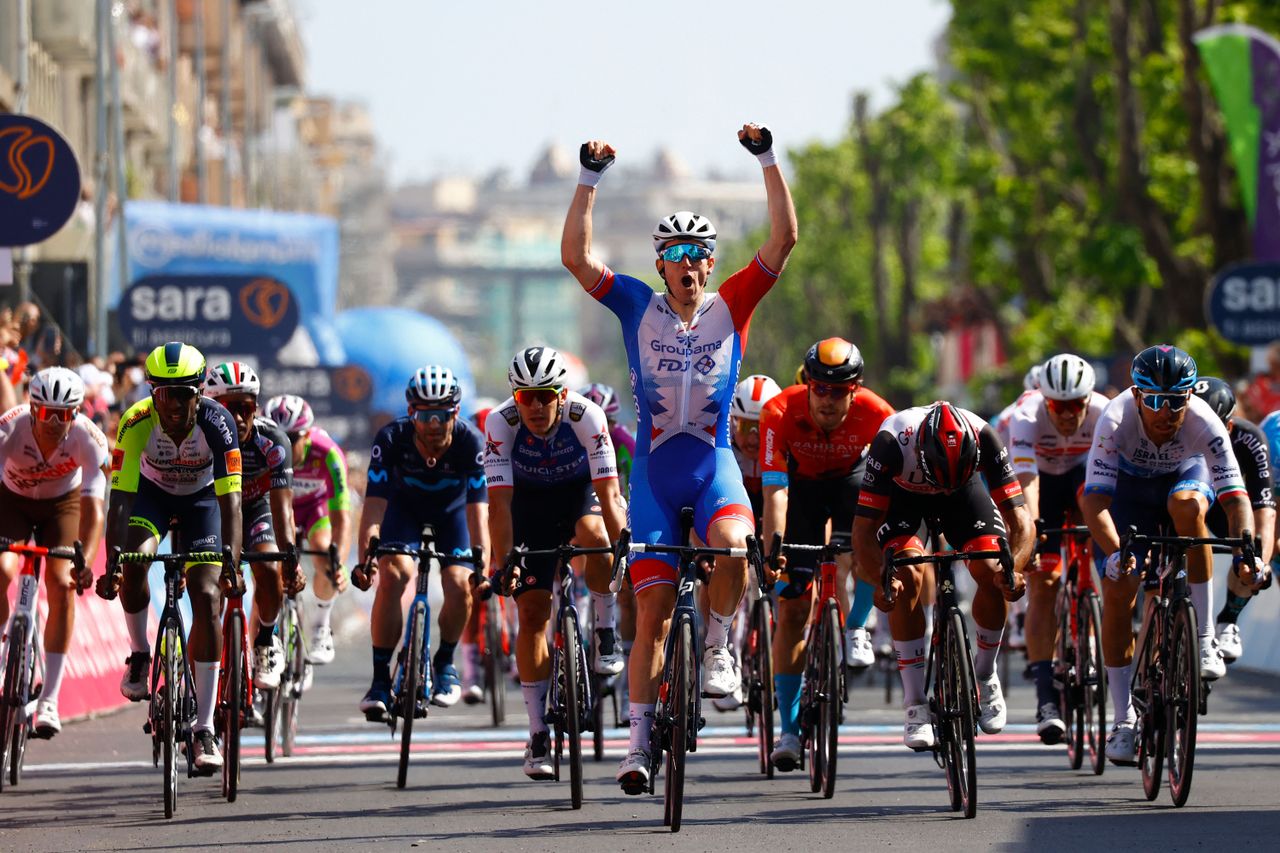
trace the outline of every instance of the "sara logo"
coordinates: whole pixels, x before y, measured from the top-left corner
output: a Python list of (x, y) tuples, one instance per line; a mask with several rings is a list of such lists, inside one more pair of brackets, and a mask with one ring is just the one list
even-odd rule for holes
[(259, 278), (250, 282), (240, 290), (239, 299), (240, 306), (247, 320), (251, 323), (263, 329), (273, 328), (280, 323), (289, 308), (291, 297), (288, 287), (270, 278)]
[(333, 375), (334, 388), (339, 397), (350, 402), (362, 402), (367, 400), (372, 390), (371, 380), (368, 374), (364, 369), (357, 366), (346, 366), (335, 371)]
[(0, 162), (7, 164), (12, 173), (13, 181), (0, 180), (0, 191), (10, 194), (23, 201), (40, 193), (52, 175), (56, 158), (56, 149), (52, 138), (46, 134), (38, 134), (28, 127), (11, 127), (0, 131), (0, 151), (6, 152)]
[(80, 197), (80, 170), (70, 146), (55, 128), (27, 115), (3, 114), (0, 118), (0, 246), (24, 246), (43, 241), (63, 227), (74, 211)]

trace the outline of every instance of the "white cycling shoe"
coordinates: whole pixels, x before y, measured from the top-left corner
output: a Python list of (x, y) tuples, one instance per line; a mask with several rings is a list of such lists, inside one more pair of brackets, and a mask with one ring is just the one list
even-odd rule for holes
[(860, 627), (846, 630), (847, 666), (854, 669), (865, 669), (875, 664), (875, 651), (871, 641), (870, 635), (866, 628)]
[(1211, 637), (1201, 638), (1200, 659), (1201, 679), (1207, 681), (1217, 680), (1226, 674), (1226, 664), (1222, 653), (1219, 648), (1217, 639)]
[(283, 648), (278, 637), (273, 635), (270, 644), (266, 646), (259, 646), (255, 645), (253, 662), (254, 674), (254, 687), (265, 690), (273, 690), (279, 687), (281, 674), (284, 668)]
[(1234, 623), (1220, 623), (1217, 627), (1217, 640), (1220, 653), (1227, 664), (1233, 663), (1243, 655), (1242, 641), (1239, 626)]
[(621, 761), (615, 778), (620, 785), (624, 793), (631, 795), (638, 795), (648, 792), (650, 755), (647, 750), (637, 748), (629, 751), (626, 757)]
[(524, 753), (524, 761), (523, 768), (525, 775), (531, 779), (542, 781), (555, 779), (555, 772), (550, 760), (550, 737), (548, 732), (540, 732), (532, 735)]
[(34, 736), (47, 739), (61, 732), (62, 728), (58, 711), (57, 700), (41, 699), (37, 704), (36, 710), (32, 722)]
[(703, 675), (701, 688), (703, 697), (714, 698), (728, 696), (739, 688), (741, 681), (733, 655), (726, 646), (706, 648), (703, 658)]
[(151, 660), (149, 654), (142, 652), (132, 652), (126, 661), (127, 669), (121, 680), (120, 687), (122, 695), (131, 701), (138, 702), (150, 697), (148, 682)]
[(906, 707), (905, 713), (904, 736), (904, 744), (909, 748), (915, 750), (922, 750), (931, 749), (937, 742), (928, 704), (919, 704)]
[(799, 766), (801, 758), (802, 745), (797, 735), (790, 733), (782, 733), (769, 757), (770, 761), (779, 772), (791, 772)]
[(1135, 723), (1131, 722), (1123, 722), (1115, 724), (1107, 739), (1105, 749), (1105, 755), (1112, 763), (1121, 766), (1136, 766)]
[(223, 758), (220, 752), (218, 744), (213, 732), (208, 730), (202, 730), (194, 732), (196, 743), (196, 755), (194, 759), (195, 768), (203, 774), (208, 775), (220, 770), (223, 765)]
[(731, 693), (721, 697), (717, 697), (711, 700), (712, 704), (718, 711), (725, 712), (730, 712), (738, 709), (743, 706), (744, 698), (740, 682), (738, 688)]
[(334, 660), (335, 652), (332, 629), (328, 626), (318, 626), (313, 633), (308, 649), (308, 660), (313, 664), (322, 665), (330, 663)]
[(979, 725), (982, 731), (988, 734), (996, 734), (1002, 731), (1007, 722), (1007, 709), (998, 675), (993, 673), (990, 679), (978, 681), (980, 701)]

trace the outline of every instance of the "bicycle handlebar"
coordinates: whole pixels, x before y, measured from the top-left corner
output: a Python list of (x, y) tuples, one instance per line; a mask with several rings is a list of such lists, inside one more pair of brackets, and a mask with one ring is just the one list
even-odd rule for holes
[(30, 544), (25, 542), (0, 538), (0, 552), (8, 552), (36, 556), (45, 556), (71, 560), (77, 570), (84, 570), (84, 557), (82, 544), (78, 539), (69, 547), (47, 547)]
[[(1121, 563), (1126, 566), (1132, 555), (1132, 546), (1141, 544), (1172, 545), (1176, 550), (1184, 552), (1191, 547), (1209, 546), (1215, 549), (1220, 547), (1230, 550), (1240, 549), (1241, 561), (1248, 563), (1252, 566), (1256, 560), (1257, 553), (1255, 540), (1251, 531), (1247, 529), (1242, 530), (1240, 537), (1194, 537), (1139, 534), (1135, 525), (1129, 525), (1128, 529), (1120, 536), (1121, 546)], [(1232, 570), (1238, 573), (1238, 563)]]
[(998, 540), (999, 550), (965, 551), (948, 551), (939, 553), (910, 556), (897, 556), (895, 548), (887, 548), (884, 553), (884, 560), (881, 580), (883, 597), (891, 604), (894, 600), (892, 583), (898, 567), (931, 563), (938, 565), (978, 559), (995, 559), (999, 561), (1007, 589), (1012, 589), (1014, 581), (1014, 569), (1011, 549), (1007, 539), (1001, 536)]

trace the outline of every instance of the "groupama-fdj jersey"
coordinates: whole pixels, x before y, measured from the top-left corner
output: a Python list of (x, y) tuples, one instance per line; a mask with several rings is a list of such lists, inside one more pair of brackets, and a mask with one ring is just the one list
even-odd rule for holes
[(423, 526), (429, 523), (433, 526), (438, 551), (462, 556), (470, 554), (470, 543), (465, 511), (467, 504), (488, 502), (483, 455), (483, 440), (477, 429), (463, 419), (455, 417), (450, 445), (439, 459), (430, 462), (418, 451), (414, 427), (408, 417), (402, 417), (382, 428), (374, 439), (367, 476), (367, 497), (386, 499), (387, 507), (381, 527), (381, 538), (384, 544), (418, 547)]
[[(640, 280), (605, 269), (590, 294), (619, 317), (638, 414), (637, 448), (630, 483), (630, 522), (636, 541), (675, 543), (679, 535), (679, 511), (686, 506), (694, 507), (694, 529), (705, 542), (711, 523), (731, 517), (752, 529), (755, 517), (730, 445), (729, 424), (730, 403), (745, 348), (751, 314), (778, 277), (759, 257), (727, 279), (715, 293), (708, 293), (687, 325), (661, 295)], [(631, 562), (631, 579), (637, 592), (652, 584), (675, 584), (675, 558), (646, 555)]]
[(325, 430), (314, 426), (299, 440), (304, 443), (303, 461), (295, 467), (293, 477), (295, 522), (308, 538), (317, 530), (325, 527), (329, 511), (342, 511), (351, 509), (351, 500), (348, 490), (347, 466), (344, 454), (334, 439)]
[(33, 499), (46, 499), (60, 497), (79, 487), (81, 496), (100, 498), (104, 497), (106, 481), (102, 471), (108, 456), (106, 438), (94, 423), (82, 414), (77, 414), (67, 435), (48, 457), (39, 450), (32, 428), (33, 422), (29, 405), (24, 404), (7, 411), (0, 419), (0, 457), (3, 461), (3, 485), (14, 494)]

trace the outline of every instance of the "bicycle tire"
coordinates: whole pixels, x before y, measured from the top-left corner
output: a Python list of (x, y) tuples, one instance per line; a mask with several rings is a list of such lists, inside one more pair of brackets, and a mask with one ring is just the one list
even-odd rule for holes
[(976, 815), (977, 800), (976, 779), (976, 734), (974, 677), (964, 621), (959, 610), (953, 608), (947, 616), (944, 656), (947, 664), (939, 674), (939, 684), (947, 684), (946, 701), (941, 703), (945, 729), (949, 731), (948, 780), (953, 811), (962, 811), (968, 820)]
[(16, 723), (19, 713), (21, 666), (23, 639), (19, 636), (10, 638), (5, 669), (5, 676), (3, 692), (3, 706), (0, 710), (0, 768), (0, 790), (3, 789), (15, 748), (14, 737)]
[(666, 740), (666, 754), (664, 804), (664, 825), (669, 826), (672, 832), (678, 832), (681, 826), (686, 762), (691, 729), (696, 732), (694, 701), (693, 664), (693, 650), (694, 634), (692, 620), (688, 615), (682, 615), (673, 628), (676, 632), (671, 671), (671, 683), (667, 685), (668, 704), (667, 713), (670, 722), (669, 735)]
[(285, 758), (293, 755), (300, 714), (300, 704), (305, 668), (309, 665), (306, 658), (304, 639), (302, 633), (300, 613), (294, 608), (286, 646), (288, 687), (282, 698), (279, 719), (281, 753)]
[(1092, 771), (1096, 775), (1102, 775), (1106, 766), (1105, 749), (1107, 730), (1107, 691), (1106, 672), (1103, 657), (1101, 633), (1102, 620), (1100, 599), (1096, 592), (1088, 589), (1081, 599), (1078, 635), (1084, 642), (1083, 648), (1078, 642), (1076, 652), (1078, 672), (1083, 700), (1083, 712), (1087, 747)]
[[(1059, 706), (1065, 728), (1064, 737), (1069, 768), (1078, 771), (1083, 765), (1085, 738), (1085, 723), (1080, 679), (1081, 669), (1080, 643), (1082, 627), (1079, 603), (1065, 583), (1064, 590), (1059, 598), (1058, 631), (1053, 672), (1059, 686)], [(1074, 634), (1072, 628), (1073, 622), (1076, 626)]]
[(818, 631), (809, 631), (810, 640), (806, 645), (799, 714), (800, 735), (803, 747), (802, 765), (806, 769), (810, 792), (815, 793), (821, 791), (824, 755), (820, 751), (817, 738), (821, 712), (819, 696), (824, 686), (821, 682), (823, 678), (821, 658), (823, 647), (822, 627), (820, 621)]
[(576, 810), (582, 808), (583, 788), (582, 747), (581, 737), (582, 729), (581, 700), (583, 693), (581, 662), (581, 639), (576, 618), (572, 613), (567, 611), (560, 614), (560, 629), (564, 647), (560, 651), (560, 659), (562, 684), (559, 696), (561, 707), (557, 709), (557, 742), (562, 732), (568, 746), (571, 807)]
[(499, 727), (505, 724), (505, 677), (503, 663), (505, 658), (502, 647), (502, 614), (499, 602), (496, 596), (491, 596), (486, 604), (485, 651), (484, 661), (485, 677), (485, 688), (489, 695), (493, 727)]
[(244, 650), (243, 645), (245, 633), (243, 611), (238, 611), (232, 614), (231, 624), (224, 645), (224, 657), (228, 664), (224, 685), (226, 690), (222, 703), (224, 751), (223, 762), (223, 793), (228, 802), (235, 802), (238, 793), (243, 692), (245, 688)]
[(408, 635), (407, 648), (402, 650), (403, 670), (399, 700), (402, 726), (397, 776), (397, 787), (402, 789), (406, 786), (411, 747), (411, 741), (416, 709), (417, 696), (423, 685), (423, 650), (426, 614), (424, 605), (418, 600), (411, 609), (411, 629)]
[[(604, 734), (605, 720), (604, 709), (605, 687), (607, 683), (606, 677), (590, 674), (592, 684), (590, 713), (592, 736), (592, 757), (595, 762), (602, 762), (604, 755)], [(612, 695), (612, 687), (609, 694)]]
[(1144, 623), (1149, 626), (1134, 677), (1133, 688), (1135, 703), (1140, 709), (1137, 727), (1138, 740), (1138, 756), (1144, 792), (1148, 800), (1154, 800), (1159, 793), (1165, 748), (1165, 728), (1163, 718), (1163, 694), (1157, 656), (1162, 639), (1159, 623), (1163, 617), (1153, 599), (1148, 604), (1148, 616)]
[(162, 632), (164, 648), (161, 670), (163, 681), (163, 698), (159, 731), (152, 736), (162, 738), (161, 745), (164, 768), (164, 810), (166, 819), (172, 818), (176, 810), (177, 798), (177, 719), (177, 705), (179, 698), (178, 652), (179, 644), (177, 627), (172, 620), (168, 620)]
[[(15, 707), (15, 718), (13, 722), (13, 739), (14, 745), (10, 758), (10, 784), (15, 787), (20, 783), (25, 759), (25, 750), (28, 743), (31, 727), (26, 708), (32, 698), (32, 691), (35, 683), (36, 669), (36, 647), (34, 641), (25, 644), (26, 654), (22, 666), (22, 677), (20, 683), (20, 704)], [(33, 632), (38, 629), (38, 625), (31, 625), (27, 630)]]
[(1188, 599), (1182, 599), (1172, 604), (1170, 640), (1171, 660), (1165, 672), (1166, 689), (1165, 694), (1167, 730), (1166, 740), (1168, 781), (1172, 801), (1177, 808), (1185, 805), (1190, 793), (1193, 773), (1201, 689), (1199, 666), (1200, 652), (1194, 607)]
[(755, 666), (758, 683), (758, 707), (756, 723), (760, 768), (768, 780), (774, 778), (775, 770), (769, 758), (774, 747), (775, 705), (776, 700), (774, 691), (772, 649), (773, 605), (768, 596), (763, 596), (757, 601), (753, 611), (754, 629), (756, 635)]
[(817, 726), (818, 753), (822, 755), (821, 790), (824, 798), (829, 799), (833, 797), (837, 772), (838, 734), (841, 716), (842, 692), (840, 688), (840, 660), (841, 626), (838, 607), (834, 601), (829, 601), (824, 622), (821, 660), (824, 699), (822, 703)]

